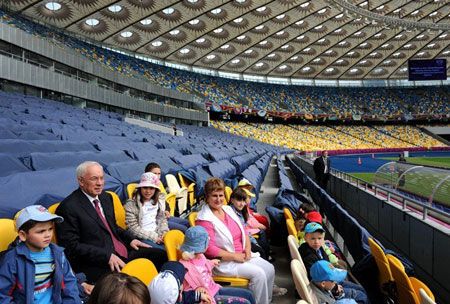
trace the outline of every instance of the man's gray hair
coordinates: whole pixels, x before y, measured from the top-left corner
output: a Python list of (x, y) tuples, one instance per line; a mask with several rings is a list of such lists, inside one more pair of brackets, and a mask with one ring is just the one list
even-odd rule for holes
[(103, 170), (102, 164), (101, 166), (98, 162), (92, 161), (86, 161), (82, 163), (76, 168), (76, 174), (77, 178), (83, 177), (84, 176), (86, 172), (88, 167), (93, 166), (95, 165), (101, 167)]

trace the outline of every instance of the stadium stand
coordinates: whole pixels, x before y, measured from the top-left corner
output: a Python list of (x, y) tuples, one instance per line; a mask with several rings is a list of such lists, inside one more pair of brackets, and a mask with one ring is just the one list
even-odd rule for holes
[[(183, 126), (185, 137), (176, 137), (125, 123), (120, 115), (89, 109), (82, 109), (39, 98), (0, 92), (1, 110), (0, 119), (10, 124), (1, 128), (8, 138), (0, 138), (0, 155), (3, 170), (0, 179), (0, 190), (3, 194), (0, 203), (0, 217), (10, 218), (21, 208), (31, 204), (40, 203), (47, 206), (59, 201), (76, 188), (75, 167), (84, 160), (96, 160), (104, 166), (106, 174), (106, 189), (116, 192), (122, 200), (126, 197), (126, 187), (129, 183), (136, 182), (148, 162), (154, 161), (160, 164), (164, 174), (181, 174), (197, 184), (196, 196), (200, 196), (202, 192), (202, 185), (208, 176), (219, 176), (229, 181), (231, 185), (236, 182), (239, 176), (245, 176), (258, 186), (262, 183), (262, 173), (267, 167), (273, 154), (290, 150), (276, 147), (238, 136), (233, 137), (214, 129), (189, 126)], [(27, 139), (18, 139), (16, 135), (25, 133), (32, 135)], [(34, 134), (45, 135), (46, 139), (31, 136)], [(8, 189), (23, 189), (16, 193)], [(50, 123), (48, 117), (56, 117)], [(31, 113), (39, 113), (38, 117)], [(157, 146), (150, 143), (158, 142)], [(222, 152), (216, 156), (216, 151)], [(42, 179), (47, 183), (41, 184)]]
[(213, 121), (211, 125), (220, 130), (258, 140), (268, 144), (283, 146), (288, 148), (305, 151), (330, 150), (361, 149), (407, 148), (421, 147), (426, 148), (445, 147), (446, 145), (438, 140), (423, 132), (418, 127), (410, 126), (350, 126), (328, 126), (294, 125), (261, 124), (224, 121)]
[(112, 70), (128, 76), (146, 80), (167, 88), (202, 96), (204, 100), (216, 105), (230, 105), (239, 107), (259, 109), (267, 111), (305, 114), (324, 115), (333, 120), (343, 117), (350, 117), (354, 115), (370, 118), (377, 117), (381, 120), (392, 117), (404, 117), (412, 118), (416, 115), (445, 115), (450, 112), (449, 91), (449, 86), (417, 88), (378, 88), (374, 90), (370, 88), (358, 88), (306, 87), (271, 84), (264, 84), (213, 77), (157, 65), (143, 60), (84, 42), (60, 32), (32, 22), (20, 16), (11, 16), (0, 10), (0, 18), (4, 24), (19, 28), (27, 32), (56, 44), (61, 48), (70, 48), (85, 56), (88, 60), (100, 63)]

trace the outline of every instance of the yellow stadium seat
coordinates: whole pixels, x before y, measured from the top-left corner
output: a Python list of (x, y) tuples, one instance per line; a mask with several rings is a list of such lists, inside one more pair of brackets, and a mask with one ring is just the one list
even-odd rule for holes
[(143, 258), (139, 258), (133, 260), (129, 262), (122, 268), (121, 272), (137, 278), (143, 282), (147, 287), (153, 279), (158, 273), (158, 272), (154, 264), (150, 260)]
[(289, 208), (285, 207), (283, 209), (284, 216), (286, 220), (289, 219), (290, 219), (294, 220), (293, 216)]
[(195, 226), (196, 225), (195, 222), (197, 218), (198, 212), (191, 212), (188, 216), (188, 220), (191, 227)]
[[(48, 211), (53, 214), (55, 214), (56, 210), (60, 204), (60, 202), (53, 204), (50, 206), (49, 205)], [(56, 232), (54, 229), (53, 233), (52, 242), (56, 244), (57, 244)]]
[(423, 288), (419, 288), (419, 292), (421, 300), (421, 304), (436, 304), (436, 303), (428, 294)]
[(56, 202), (58, 203), (53, 204), (50, 206), (49, 206), (48, 210), (51, 214), (55, 214), (56, 210), (60, 204), (60, 202)]
[(178, 230), (170, 230), (165, 234), (164, 239), (164, 244), (167, 254), (169, 262), (170, 261), (178, 261), (181, 257), (181, 253), (179, 249), (179, 247), (183, 244), (184, 240), (184, 234), (182, 231)]
[(120, 199), (117, 194), (111, 191), (105, 191), (110, 194), (112, 195), (113, 201), (114, 211), (117, 225), (122, 228), (125, 229), (127, 228), (125, 220), (125, 210)]
[(383, 250), (375, 241), (374, 239), (370, 238), (368, 240), (371, 249), (371, 253), (374, 258), (378, 268), (379, 276), (378, 275), (380, 291), (387, 295), (392, 296), (391, 292), (391, 288), (393, 281), (393, 279), (390, 268), (389, 263)]
[(18, 234), (17, 233), (14, 220), (2, 218), (1, 220), (0, 218), (0, 251), (3, 251), (7, 249), (10, 244), (14, 241)]
[(180, 186), (177, 181), (175, 176), (171, 174), (167, 174), (165, 177), (169, 188), (169, 192), (171, 193), (175, 193), (177, 197), (177, 205), (179, 214), (181, 214), (187, 209), (187, 205), (188, 195), (187, 188), (183, 187), (180, 187)]
[(292, 219), (287, 219), (286, 222), (288, 233), (290, 235), (294, 235), (292, 236), (297, 237), (297, 229), (295, 227), (294, 220)]
[(196, 204), (195, 191), (195, 183), (191, 183), (187, 188), (188, 190), (188, 195), (189, 203), (191, 207)]
[(129, 199), (131, 199), (135, 190), (137, 185), (139, 184), (135, 183), (131, 183), (129, 184), (128, 184), (126, 189), (127, 191), (128, 200)]
[(225, 188), (225, 198), (226, 204), (228, 204), (230, 200), (231, 195), (233, 191), (233, 189), (231, 187), (227, 186)]
[(176, 194), (174, 193), (169, 193), (166, 197), (165, 199), (168, 204), (170, 208), (170, 215), (174, 217), (176, 205)]
[(295, 260), (292, 260), (290, 265), (293, 278), (296, 289), (301, 298), (309, 303), (313, 303), (317, 304), (319, 302), (318, 301), (313, 291), (310, 286), (311, 283), (310, 283), (308, 279), (304, 277), (302, 268), (299, 260), (293, 259)]
[[(169, 261), (178, 261), (181, 257), (181, 253), (179, 248), (184, 241), (184, 235), (182, 231), (176, 230), (169, 230), (164, 237), (164, 243)], [(237, 287), (248, 287), (248, 280), (244, 278), (239, 278), (219, 276), (213, 276), (214, 281), (223, 285), (227, 285)]]
[(412, 277), (408, 277), (403, 267), (399, 266), (400, 261), (395, 257), (389, 254), (385, 256), (388, 260), (391, 272), (395, 283), (397, 294), (397, 304), (420, 304), (420, 289), (423, 289), (430, 299), (435, 300), (434, 296), (430, 289), (421, 281), (416, 278)]

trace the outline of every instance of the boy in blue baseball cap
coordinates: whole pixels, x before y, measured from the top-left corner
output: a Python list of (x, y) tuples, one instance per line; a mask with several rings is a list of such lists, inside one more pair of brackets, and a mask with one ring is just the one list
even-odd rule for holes
[(356, 303), (355, 298), (356, 295), (352, 289), (349, 295), (339, 283), (343, 282), (347, 275), (347, 271), (342, 269), (336, 268), (330, 263), (324, 260), (321, 260), (314, 263), (311, 267), (310, 273), (312, 282), (311, 287), (317, 298), (319, 304), (349, 304)]
[(15, 222), (20, 243), (5, 254), (0, 264), (0, 303), (81, 303), (76, 278), (67, 259), (64, 254), (63, 248), (51, 243), (53, 232), (53, 222), (63, 222), (62, 217), (49, 213), (47, 209), (40, 205), (32, 205), (21, 210)]

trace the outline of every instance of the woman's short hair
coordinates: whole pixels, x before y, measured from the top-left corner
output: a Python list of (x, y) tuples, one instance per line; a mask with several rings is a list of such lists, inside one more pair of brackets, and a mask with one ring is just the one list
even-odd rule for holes
[(99, 280), (96, 284), (89, 299), (88, 304), (146, 304), (150, 304), (150, 295), (147, 287), (143, 282), (136, 278), (123, 273), (110, 273)]
[(212, 193), (216, 191), (225, 191), (225, 184), (223, 180), (219, 178), (215, 177), (212, 177), (207, 180), (204, 187), (205, 197), (207, 197)]

